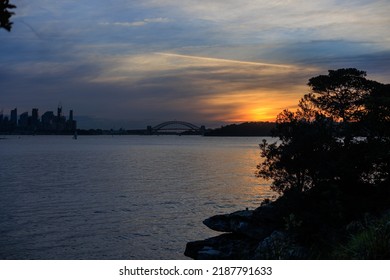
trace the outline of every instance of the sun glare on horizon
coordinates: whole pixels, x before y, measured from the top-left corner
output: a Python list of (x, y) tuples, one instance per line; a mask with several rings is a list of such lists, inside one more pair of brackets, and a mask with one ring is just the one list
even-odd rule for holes
[(203, 106), (203, 112), (206, 116), (209, 112), (213, 112), (213, 116), (208, 117), (216, 121), (221, 121), (227, 123), (258, 122), (274, 122), (279, 113), (286, 109), (295, 110), (299, 100), (305, 92), (306, 87), (297, 87), (287, 92), (283, 89), (251, 90), (240, 92), (229, 92), (227, 88), (225, 94), (215, 94), (204, 99), (202, 104)]

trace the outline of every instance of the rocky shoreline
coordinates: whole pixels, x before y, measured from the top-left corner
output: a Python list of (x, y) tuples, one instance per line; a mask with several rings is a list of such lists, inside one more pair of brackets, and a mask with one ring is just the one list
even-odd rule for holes
[(220, 232), (224, 232), (221, 235), (203, 240), (190, 242), (187, 243), (184, 255), (193, 259), (213, 260), (234, 259), (307, 259), (306, 249), (296, 244), (290, 234), (285, 228), (286, 221), (285, 217), (289, 215), (289, 210), (287, 205), (283, 205), (280, 200), (261, 206), (254, 210), (246, 210), (238, 211), (228, 214), (212, 216), (203, 221), (203, 224), (211, 229)]
[(290, 260), (295, 259), (303, 260), (314, 259), (389, 259), (390, 245), (390, 209), (383, 209), (370, 213), (366, 212), (362, 215), (358, 215), (354, 218), (337, 222), (337, 218), (331, 215), (332, 209), (320, 206), (318, 200), (308, 199), (297, 196), (281, 196), (277, 200), (262, 205), (254, 210), (242, 210), (227, 214), (211, 216), (202, 222), (207, 227), (223, 234), (203, 240), (188, 242), (185, 249), (184, 255), (193, 259), (210, 260), (269, 259), (273, 260), (278, 259)]

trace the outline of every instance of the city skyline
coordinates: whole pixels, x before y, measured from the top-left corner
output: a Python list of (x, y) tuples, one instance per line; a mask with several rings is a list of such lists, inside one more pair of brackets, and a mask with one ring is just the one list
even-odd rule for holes
[(308, 90), (306, 84), (309, 78), (326, 73), (330, 69), (347, 68), (351, 67), (366, 71), (369, 79), (388, 84), (390, 58), (389, 3), (383, 0), (326, 1), (322, 0), (311, 3), (299, 1), (216, 1), (175, 0), (117, 1), (110, 3), (103, 1), (40, 1), (28, 2), (13, 0), (15, 6), (12, 32), (1, 30), (0, 81), (3, 90), (0, 96), (0, 108), (7, 112), (17, 106), (22, 111), (31, 108), (52, 108), (60, 100), (78, 112), (78, 127), (83, 128), (140, 128), (170, 120), (182, 120), (213, 127), (224, 124), (251, 121), (274, 121), (277, 114), (284, 109), (294, 109), (300, 99)]
[(30, 116), (29, 111), (21, 111), (24, 113), (18, 113), (17, 107), (11, 110), (8, 116), (2, 109), (0, 112), (0, 133), (19, 133), (23, 134), (48, 133), (50, 134), (55, 133), (74, 133), (77, 129), (77, 122), (74, 118), (73, 111), (71, 108), (69, 111), (68, 120), (63, 113), (63, 109), (61, 104), (58, 104), (56, 115), (53, 111), (46, 111), (41, 116), (39, 113), (39, 108), (32, 108)]

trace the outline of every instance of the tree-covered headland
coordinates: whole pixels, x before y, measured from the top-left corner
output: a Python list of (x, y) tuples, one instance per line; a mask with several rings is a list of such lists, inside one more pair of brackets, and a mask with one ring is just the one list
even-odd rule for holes
[(308, 83), (310, 91), (302, 97), (295, 112), (285, 110), (278, 115), (273, 134), (279, 140), (275, 143), (269, 143), (265, 140), (260, 144), (262, 160), (257, 169), (257, 176), (270, 180), (272, 189), (279, 194), (274, 201), (264, 201), (261, 206), (253, 210), (248, 209), (228, 214), (212, 216), (203, 222), (208, 228), (225, 233), (215, 237), (187, 243), (185, 255), (195, 259), (390, 259), (390, 85), (366, 79), (366, 72), (355, 69), (340, 69), (310, 79)]
[(293, 238), (293, 242), (309, 249), (306, 256), (324, 258), (390, 258), (390, 160), (390, 85), (366, 79), (366, 72), (351, 68), (331, 71), (326, 75), (315, 76), (309, 80), (310, 92), (302, 97), (295, 112), (285, 110), (279, 114), (273, 136), (278, 137), (281, 141), (269, 145), (264, 139), (261, 145), (261, 155), (265, 160), (258, 165), (258, 176), (272, 181), (271, 188), (281, 195), (274, 203), (282, 205), (288, 216), (284, 217), (284, 226)]
[(231, 124), (214, 129), (210, 129), (205, 132), (204, 136), (270, 136), (272, 131), (275, 126), (275, 122), (246, 122), (238, 124)]

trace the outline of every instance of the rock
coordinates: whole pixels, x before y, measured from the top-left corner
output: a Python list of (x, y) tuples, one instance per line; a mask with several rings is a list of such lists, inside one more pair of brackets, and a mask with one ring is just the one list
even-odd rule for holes
[(223, 232), (234, 232), (234, 229), (238, 227), (241, 222), (246, 222), (250, 221), (251, 217), (252, 217), (253, 211), (245, 210), (243, 211), (238, 211), (230, 214), (216, 215), (205, 220), (203, 222), (206, 226), (213, 230)]
[(218, 215), (213, 216), (203, 221), (206, 226), (213, 230), (221, 232), (225, 232), (225, 234), (200, 241), (188, 242), (184, 254), (193, 259), (217, 260), (228, 259), (304, 259), (307, 254), (305, 249), (295, 244), (293, 239), (285, 232), (280, 230), (285, 227), (285, 218), (289, 215), (296, 205), (285, 198), (281, 198), (273, 202), (262, 206), (254, 210), (246, 210), (234, 212), (230, 214)]
[(202, 260), (203, 259), (214, 259), (224, 254), (221, 251), (217, 250), (212, 247), (206, 246), (204, 246), (201, 250), (197, 252), (199, 258), (200, 256)]
[(257, 246), (258, 242), (244, 236), (231, 233), (229, 234), (224, 234), (204, 240), (200, 241), (189, 242), (187, 243), (184, 255), (193, 259), (212, 260), (237, 259), (249, 259), (253, 254)]
[(270, 226), (265, 223), (263, 224), (259, 223), (259, 219), (252, 214), (255, 212), (248, 210), (244, 210), (242, 211), (238, 211), (230, 214), (218, 215), (209, 218), (203, 221), (206, 226), (213, 230), (223, 232), (229, 232), (234, 233), (241, 234), (250, 238), (261, 240), (270, 234), (271, 234), (274, 229), (274, 225)]

